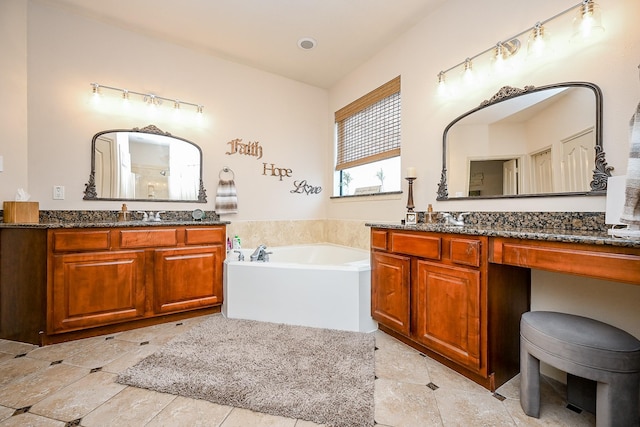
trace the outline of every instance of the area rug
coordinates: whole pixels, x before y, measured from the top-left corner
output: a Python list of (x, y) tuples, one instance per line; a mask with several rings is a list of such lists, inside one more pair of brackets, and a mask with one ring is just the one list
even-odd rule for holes
[(374, 426), (374, 336), (370, 334), (226, 318), (217, 314), (175, 338), (156, 352), (120, 374), (117, 380), (119, 383), (213, 402), (270, 414), (306, 420), (335, 427)]

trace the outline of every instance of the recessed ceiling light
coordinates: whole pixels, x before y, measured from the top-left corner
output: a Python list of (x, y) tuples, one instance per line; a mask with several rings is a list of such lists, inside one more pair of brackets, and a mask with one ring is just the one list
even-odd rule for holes
[(298, 40), (298, 46), (302, 49), (306, 50), (310, 50), (314, 48), (317, 44), (317, 41), (312, 38), (306, 37)]

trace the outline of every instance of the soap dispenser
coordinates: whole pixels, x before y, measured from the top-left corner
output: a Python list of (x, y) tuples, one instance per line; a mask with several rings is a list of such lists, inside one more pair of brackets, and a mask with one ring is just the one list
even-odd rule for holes
[(128, 221), (130, 216), (130, 212), (129, 212), (126, 204), (122, 204), (122, 206), (121, 210), (118, 215), (118, 221), (121, 222)]

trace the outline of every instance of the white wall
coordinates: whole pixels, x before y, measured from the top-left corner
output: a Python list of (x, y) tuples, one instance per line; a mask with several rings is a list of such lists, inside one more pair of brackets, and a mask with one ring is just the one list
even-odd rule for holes
[(2, 0), (0, 4), (0, 67), (0, 93), (3, 98), (0, 117), (0, 154), (3, 158), (3, 169), (0, 173), (0, 200), (14, 200), (16, 188), (26, 188), (28, 183), (27, 168), (28, 135), (27, 120), (27, 3), (21, 0)]
[[(192, 140), (202, 148), (204, 161), (204, 182), (209, 201), (206, 207), (200, 204), (129, 202), (129, 209), (213, 209), (219, 173), (223, 166), (229, 166), (235, 173), (239, 202), (239, 213), (222, 219), (252, 220), (325, 218), (325, 192), (318, 196), (292, 194), (293, 181), (305, 179), (311, 184), (325, 187), (325, 151), (322, 146), (329, 140), (326, 127), (327, 94), (324, 90), (144, 36), (64, 11), (36, 1), (29, 1), (28, 6), (28, 145), (12, 137), (11, 146), (18, 151), (28, 147), (28, 158), (22, 151), (5, 153), (5, 163), (22, 162), (28, 164), (28, 180), (13, 178), (2, 183), (0, 198), (12, 200), (16, 185), (25, 186), (42, 209), (88, 210), (119, 209), (118, 202), (82, 201), (83, 191), (89, 176), (91, 137), (100, 130), (139, 127), (154, 124), (164, 131)], [(201, 122), (192, 119), (196, 114), (184, 106), (180, 114), (192, 117), (182, 122), (173, 119), (170, 105), (158, 109), (164, 113), (151, 117), (141, 100), (132, 100), (130, 109), (124, 110), (118, 93), (104, 91), (99, 107), (92, 101), (91, 82), (203, 104), (205, 113)], [(229, 148), (227, 142), (240, 137), (244, 142), (260, 141), (264, 154), (262, 159), (238, 154), (225, 155)], [(282, 180), (264, 174), (263, 162), (294, 170), (292, 177)], [(66, 186), (66, 200), (52, 200), (53, 184)], [(25, 103), (23, 93), (17, 93), (14, 98), (18, 107)], [(24, 66), (11, 65), (24, 79)], [(24, 30), (18, 40), (24, 44)], [(16, 21), (24, 23), (18, 13)], [(13, 22), (10, 11), (7, 19)]]

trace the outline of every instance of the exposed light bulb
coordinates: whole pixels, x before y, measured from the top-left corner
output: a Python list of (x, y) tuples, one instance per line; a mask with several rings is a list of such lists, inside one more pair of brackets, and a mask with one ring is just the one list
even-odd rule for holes
[(473, 66), (472, 62), (470, 58), (466, 58), (464, 64), (464, 69), (462, 75), (462, 79), (464, 84), (467, 85), (471, 85), (475, 83), (476, 79), (476, 78), (475, 74), (473, 70)]
[(549, 35), (546, 31), (543, 25), (538, 21), (530, 33), (528, 40), (527, 52), (528, 56), (533, 57), (541, 57), (549, 51)]
[(578, 13), (573, 23), (574, 29), (574, 38), (581, 38), (587, 40), (605, 31), (601, 21), (601, 17), (600, 6), (592, 0), (584, 0), (578, 9)]

